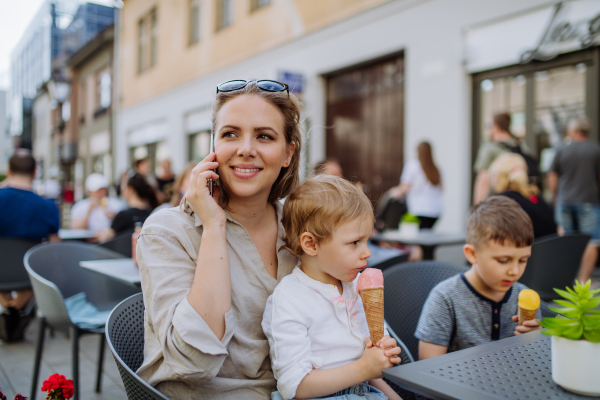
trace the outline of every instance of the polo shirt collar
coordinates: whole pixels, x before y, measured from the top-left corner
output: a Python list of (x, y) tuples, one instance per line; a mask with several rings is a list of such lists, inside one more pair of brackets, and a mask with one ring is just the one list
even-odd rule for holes
[[(354, 283), (347, 284), (347, 283), (342, 281), (343, 292), (341, 296), (340, 294), (338, 288), (334, 285), (330, 284), (326, 284), (316, 280), (310, 277), (303, 272), (300, 267), (300, 263), (292, 272), (291, 275), (295, 277), (298, 281), (306, 286), (311, 289), (319, 293), (325, 297), (331, 300), (336, 297), (340, 296), (345, 297), (350, 296), (351, 298), (352, 295)], [(328, 297), (333, 295), (333, 298)]]
[(513, 287), (512, 285), (506, 293), (504, 297), (500, 302), (496, 302), (486, 297), (481, 294), (469, 283), (464, 274), (465, 273), (461, 273), (460, 276), (462, 280), (469, 290), (476, 296), (480, 299), (489, 303), (493, 306), (497, 305), (501, 305), (507, 302), (510, 298), (511, 294), (512, 294)]

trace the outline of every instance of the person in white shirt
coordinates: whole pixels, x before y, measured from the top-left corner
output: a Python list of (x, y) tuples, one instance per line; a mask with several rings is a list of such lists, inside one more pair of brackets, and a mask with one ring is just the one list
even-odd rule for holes
[(271, 360), (278, 391), (272, 393), (271, 399), (311, 398), (380, 400), (401, 398), (381, 379), (381, 371), (401, 362), (395, 340), (386, 335), (375, 344), (371, 343), (362, 301), (355, 291), (356, 280), (360, 271), (365, 268), (370, 254), (367, 243), (373, 229), (374, 217), (371, 203), (364, 193), (347, 180), (329, 175), (319, 175), (306, 182), (289, 195), (284, 206), (282, 221), (286, 235), (284, 240), (286, 249), (299, 258), (300, 262), (290, 275), (283, 278), (267, 301), (262, 323), (263, 330), (269, 341)]
[(403, 169), (399, 185), (391, 189), (390, 194), (396, 198), (401, 198), (405, 196), (409, 213), (418, 217), (420, 222), (420, 229), (431, 229), (441, 214), (442, 212), (442, 185), (440, 173), (433, 160), (432, 150), (431, 145), (425, 141), (419, 144), (417, 148), (418, 156), (418, 160), (411, 160), (406, 163)]
[(85, 186), (88, 193), (89, 197), (74, 204), (71, 210), (71, 228), (76, 229), (87, 229), (95, 231), (99, 231), (111, 227), (111, 221), (118, 212), (125, 208), (125, 204), (117, 199), (108, 196), (109, 181), (101, 174), (97, 173), (92, 173), (86, 179)]

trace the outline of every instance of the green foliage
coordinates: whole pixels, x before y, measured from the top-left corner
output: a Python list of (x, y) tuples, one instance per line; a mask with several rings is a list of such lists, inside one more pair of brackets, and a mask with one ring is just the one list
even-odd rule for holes
[(600, 289), (590, 290), (591, 280), (589, 280), (584, 284), (580, 284), (578, 281), (573, 289), (567, 287), (566, 290), (554, 289), (559, 295), (567, 300), (556, 300), (555, 302), (563, 307), (558, 308), (550, 307), (552, 311), (559, 313), (558, 317), (552, 318), (544, 318), (540, 324), (546, 329), (541, 333), (551, 336), (557, 336), (575, 340), (585, 339), (591, 342), (600, 343), (600, 310), (595, 310), (600, 304), (600, 296), (594, 296), (600, 292)]
[(1, 182), (5, 179), (6, 179), (7, 176), (3, 174), (0, 173), (0, 182)]
[(404, 214), (401, 219), (401, 222), (406, 223), (414, 223), (419, 224), (420, 222), (419, 218), (418, 217), (407, 212), (407, 213)]

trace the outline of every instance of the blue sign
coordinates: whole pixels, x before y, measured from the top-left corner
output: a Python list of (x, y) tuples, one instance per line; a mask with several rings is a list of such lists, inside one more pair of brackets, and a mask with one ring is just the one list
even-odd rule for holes
[(291, 92), (295, 94), (302, 93), (303, 89), (303, 84), (304, 78), (302, 74), (282, 71), (280, 71), (278, 75), (278, 79), (282, 82), (288, 85)]

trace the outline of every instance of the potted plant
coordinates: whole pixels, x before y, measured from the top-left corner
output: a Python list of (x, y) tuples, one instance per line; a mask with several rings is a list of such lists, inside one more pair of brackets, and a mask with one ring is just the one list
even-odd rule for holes
[(600, 306), (600, 296), (596, 296), (600, 291), (600, 289), (590, 290), (591, 281), (589, 280), (584, 284), (576, 283), (573, 289), (569, 288), (565, 290), (553, 289), (566, 300), (556, 300), (555, 302), (563, 307), (557, 308), (549, 307), (553, 311), (559, 313), (558, 317), (542, 319), (541, 325), (545, 328), (542, 333), (551, 336), (552, 377), (555, 382), (567, 390), (580, 394), (591, 396), (600, 396), (600, 370), (597, 363), (600, 358), (600, 311), (594, 309)]
[(400, 236), (408, 238), (416, 236), (418, 234), (419, 230), (420, 221), (418, 217), (409, 213), (405, 213), (402, 217), (399, 226), (399, 232)]

